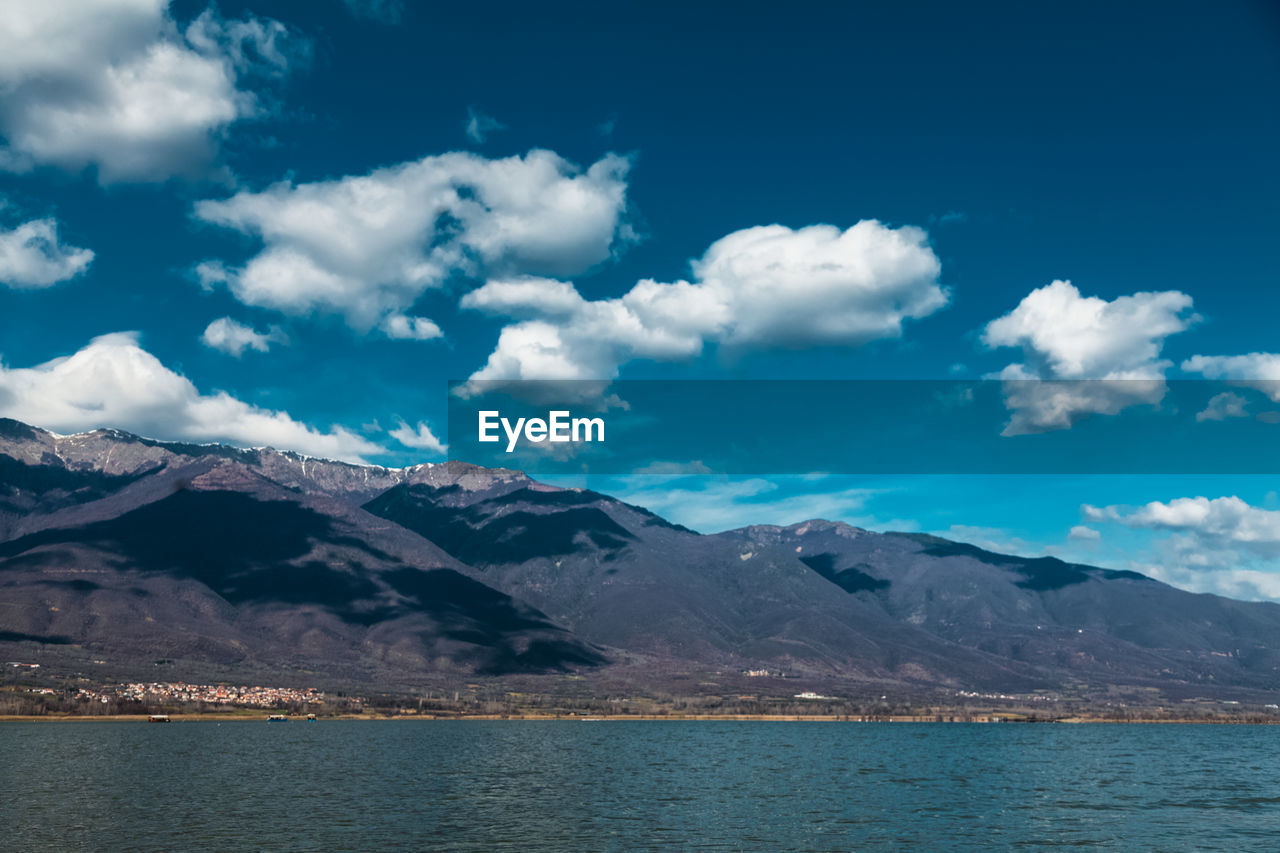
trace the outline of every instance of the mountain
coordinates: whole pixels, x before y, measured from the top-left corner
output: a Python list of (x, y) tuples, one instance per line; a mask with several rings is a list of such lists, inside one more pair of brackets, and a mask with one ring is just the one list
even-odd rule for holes
[(851, 594), (865, 599), (890, 619), (910, 624), (943, 640), (1068, 680), (1163, 687), (1235, 686), (1274, 690), (1280, 674), (1280, 604), (1235, 601), (1215, 595), (1188, 593), (1140, 574), (1069, 563), (1052, 557), (1028, 558), (998, 554), (970, 545), (921, 534), (878, 534), (831, 522), (815, 521), (784, 527), (753, 527), (723, 535), (736, 540), (792, 550), (800, 560)]
[(501, 591), (522, 598), (588, 642), (642, 656), (663, 668), (686, 668), (692, 663), (710, 669), (784, 668), (795, 672), (873, 679), (907, 678), (939, 683), (960, 678), (962, 684), (1030, 683), (1034, 674), (1029, 667), (1008, 668), (1002, 660), (948, 643), (884, 614), (870, 602), (841, 590), (784, 549), (745, 548), (731, 537), (702, 535), (669, 523), (647, 511), (587, 490), (556, 490), (533, 484), (472, 492), (453, 486), (403, 483), (366, 504), (363, 509), (431, 539), (479, 571), (479, 577)]
[(462, 678), (584, 679), (645, 689), (766, 669), (803, 679), (928, 690), (1154, 689), (1173, 696), (1272, 689), (1280, 666), (1280, 606), (1186, 593), (1136, 573), (991, 552), (927, 535), (872, 532), (819, 519), (790, 527), (758, 526), (705, 536), (597, 492), (548, 487), (517, 472), (453, 462), (399, 469), (359, 466), (264, 450), (157, 442), (110, 430), (61, 437), (14, 421), (0, 420), (0, 652), (7, 660), (40, 659), (116, 677), (156, 671), (255, 674), (394, 686)]
[[(269, 671), (287, 669), (321, 671), (358, 681), (399, 677), (402, 672), (449, 671), (488, 674), (553, 671), (605, 661), (600, 651), (579, 641), (540, 613), (471, 577), (474, 572), (425, 539), (359, 510), (358, 502), (389, 483), (413, 480), (470, 486), (479, 472), (462, 466), (393, 470), (365, 468), (267, 451), (241, 451), (220, 447), (163, 445), (112, 431), (61, 437), (11, 422), (0, 422), (0, 513), (0, 638), (52, 646), (79, 646), (129, 672), (168, 658)], [(502, 483), (511, 472), (482, 472), (484, 484)]]

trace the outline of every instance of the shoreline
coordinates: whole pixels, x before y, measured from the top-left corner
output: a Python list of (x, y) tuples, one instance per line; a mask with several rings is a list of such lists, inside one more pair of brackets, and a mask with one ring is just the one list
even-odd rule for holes
[[(655, 722), (798, 722), (974, 724), (1012, 724), (1031, 725), (1054, 724), (1188, 725), (1238, 725), (1261, 726), (1276, 725), (1279, 721), (1261, 721), (1225, 718), (1214, 719), (1192, 718), (1148, 718), (1124, 719), (1084, 716), (1029, 720), (1019, 715), (995, 714), (971, 715), (971, 719), (938, 720), (937, 715), (921, 716), (804, 715), (759, 715), (737, 714), (709, 715), (601, 715), (473, 714), (441, 715), (415, 714), (383, 715), (340, 715), (318, 718), (314, 722), (351, 721), (378, 722), (511, 721), (543, 722), (554, 721), (598, 722), (636, 721)], [(0, 723), (29, 722), (65, 723), (100, 722), (126, 722), (149, 723), (149, 715), (0, 715)], [(169, 714), (170, 722), (266, 722), (269, 711), (262, 713), (217, 713)], [(289, 722), (313, 723), (304, 717), (290, 717)]]

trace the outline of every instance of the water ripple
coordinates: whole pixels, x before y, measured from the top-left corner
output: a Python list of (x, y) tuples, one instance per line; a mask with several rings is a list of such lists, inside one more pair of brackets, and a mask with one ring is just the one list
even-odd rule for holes
[(1280, 833), (1279, 729), (1199, 726), (800, 725), (758, 722), (616, 722), (601, 728), (572, 722), (439, 721), (411, 723), (327, 722), (274, 727), (256, 721), (232, 724), (18, 723), (0, 725), (0, 809), (5, 825), (2, 847), (21, 851), (162, 850), (354, 850), (539, 851), (1022, 849), (1274, 850)]

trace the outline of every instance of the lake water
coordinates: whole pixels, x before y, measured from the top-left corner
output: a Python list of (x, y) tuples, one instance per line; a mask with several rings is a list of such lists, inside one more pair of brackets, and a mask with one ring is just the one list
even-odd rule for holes
[(455, 850), (459, 851), (672, 850), (975, 850), (1074, 847), (1126, 850), (1280, 850), (1280, 727), (1161, 725), (1076, 725), (583, 721), (231, 722), (169, 723), (0, 723), (0, 849), (19, 851), (134, 850)]

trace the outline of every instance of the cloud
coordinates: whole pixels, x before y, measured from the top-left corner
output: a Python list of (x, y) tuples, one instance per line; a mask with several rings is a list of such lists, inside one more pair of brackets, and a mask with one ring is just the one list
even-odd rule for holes
[[(865, 220), (842, 232), (833, 226), (817, 225), (795, 230), (777, 225), (744, 229), (719, 240), (692, 267), (702, 287), (729, 310), (721, 341), (730, 346), (808, 346), (816, 344), (859, 345), (875, 339), (900, 337), (904, 320), (924, 317), (947, 305), (949, 295), (939, 284), (940, 262), (929, 246), (926, 232), (914, 227), (891, 228), (873, 220)], [(676, 285), (672, 291), (642, 286), (633, 295), (656, 310), (696, 307), (703, 298), (689, 294)]]
[(1187, 314), (1192, 304), (1191, 296), (1175, 291), (1138, 293), (1108, 301), (1095, 297), (1085, 297), (1068, 281), (1056, 281), (1031, 292), (1013, 311), (989, 323), (983, 331), (983, 342), (990, 347), (1022, 347), (1029, 364), (1013, 366), (1063, 379), (1148, 378), (1161, 372), (1169, 363), (1157, 361), (1165, 338), (1188, 328), (1195, 318)]
[(471, 141), (478, 144), (484, 143), (487, 139), (488, 135), (497, 131), (505, 130), (507, 126), (493, 117), (482, 113), (473, 107), (468, 107), (468, 116), (464, 126), (466, 137)]
[(1263, 392), (1274, 402), (1280, 402), (1280, 354), (1256, 352), (1234, 356), (1214, 356), (1196, 355), (1180, 364), (1183, 371), (1202, 374), (1209, 379), (1222, 379), (1243, 387), (1249, 387)]
[(1275, 563), (1280, 557), (1280, 511), (1250, 505), (1235, 495), (1213, 498), (1199, 496), (1149, 503), (1139, 507), (1082, 505), (1082, 514), (1090, 521), (1119, 524), (1129, 528), (1154, 531), (1163, 535), (1153, 541), (1151, 555), (1132, 564), (1134, 569), (1189, 591), (1214, 593), (1235, 598), (1280, 600), (1280, 574)]
[(343, 0), (344, 5), (353, 16), (390, 25), (399, 24), (403, 18), (404, 4), (403, 0)]
[(237, 269), (212, 259), (195, 268), (204, 285), (225, 284), (241, 302), (293, 314), (338, 313), (357, 331), (368, 331), (391, 316), (404, 313), (427, 290), (440, 287), (453, 275), (576, 275), (610, 258), (618, 246), (632, 238), (625, 220), (628, 160), (609, 154), (584, 171), (550, 151), (534, 150), (523, 156), (495, 160), (461, 152), (433, 156), (355, 176), (304, 184), (280, 183), (260, 192), (241, 192), (227, 199), (202, 201), (194, 207), (197, 219), (260, 238), (262, 250)]
[(24, 369), (0, 365), (0, 414), (60, 432), (74, 432), (104, 427), (118, 428), (158, 439), (232, 443), (243, 446), (270, 446), (314, 456), (360, 462), (384, 449), (339, 426), (324, 432), (296, 421), (285, 412), (260, 408), (221, 392), (202, 395), (188, 379), (164, 366), (157, 358), (140, 347), (137, 333), (123, 332), (97, 337), (76, 353)]
[(776, 482), (759, 478), (740, 480), (699, 476), (691, 489), (667, 483), (654, 487), (652, 475), (639, 475), (634, 478), (622, 478), (629, 484), (611, 492), (621, 500), (644, 507), (670, 520), (704, 533), (711, 533), (757, 524), (787, 525), (818, 518), (867, 525), (866, 504), (877, 493), (872, 489), (850, 488), (820, 493), (806, 493), (775, 496), (781, 486)]
[(497, 347), (472, 380), (557, 379), (613, 379), (622, 363), (635, 359), (678, 361), (698, 356), (707, 342), (715, 342), (725, 351), (829, 345), (856, 346), (878, 339), (900, 337), (904, 320), (922, 318), (947, 305), (948, 293), (939, 283), (940, 263), (928, 245), (926, 232), (914, 227), (891, 228), (871, 219), (843, 231), (824, 224), (794, 230), (780, 225), (756, 227), (732, 233), (713, 244), (701, 258), (692, 262), (694, 281), (664, 283), (643, 279), (622, 297), (586, 301), (569, 282), (534, 278), (494, 279), (464, 297), (461, 306), (518, 320), (501, 331)]
[(959, 524), (954, 524), (935, 534), (948, 539), (967, 543), (991, 552), (1024, 556), (1030, 556), (1036, 549), (1022, 538), (1012, 535), (1010, 531), (998, 528)]
[(416, 449), (428, 450), (441, 455), (447, 454), (447, 447), (433, 433), (426, 422), (420, 421), (416, 427), (410, 427), (404, 420), (399, 420), (398, 428), (389, 432), (389, 435), (404, 446)]
[(194, 174), (210, 165), (228, 125), (264, 113), (263, 101), (249, 87), (280, 74), (307, 55), (309, 46), (277, 21), (252, 17), (226, 21), (211, 7), (181, 30), (170, 14), (167, 0), (43, 0), (37, 3), (8, 2), (0, 19), (0, 132), (6, 143), (0, 150), (0, 166), (19, 171), (45, 163), (73, 171), (96, 165), (100, 182), (159, 181), (180, 174)]
[(1166, 392), (1165, 371), (1173, 364), (1159, 358), (1165, 339), (1192, 326), (1199, 318), (1191, 312), (1192, 297), (1177, 291), (1141, 292), (1108, 301), (1097, 297), (1085, 297), (1068, 281), (1055, 281), (1028, 294), (1013, 311), (986, 324), (981, 341), (990, 348), (1021, 347), (1025, 361), (1008, 365), (995, 376), (1005, 380), (1006, 404), (1013, 414), (1003, 433), (1012, 435), (1068, 428), (1088, 414), (1114, 414), (1133, 405), (1158, 403)]
[(1196, 414), (1196, 422), (1210, 421), (1220, 421), (1232, 418), (1248, 417), (1246, 407), (1247, 401), (1239, 395), (1229, 392), (1223, 392), (1212, 397), (1208, 402), (1205, 409)]
[(259, 333), (254, 329), (229, 317), (224, 317), (211, 322), (206, 328), (200, 339), (207, 346), (239, 358), (247, 348), (264, 353), (268, 351), (272, 343), (287, 343), (288, 339), (279, 327), (274, 326), (266, 333)]
[(396, 314), (387, 317), (381, 325), (382, 330), (390, 339), (417, 340), (428, 340), (441, 338), (444, 334), (437, 324), (427, 318)]
[(1207, 569), (1196, 561), (1194, 552), (1165, 547), (1156, 557), (1159, 562), (1130, 561), (1129, 568), (1170, 585), (1193, 592), (1214, 594), (1240, 600), (1280, 601), (1280, 573), (1263, 569), (1241, 568), (1217, 568)]
[(1114, 415), (1135, 405), (1157, 405), (1164, 397), (1167, 387), (1163, 378), (1095, 380), (1050, 380), (1028, 375), (1020, 375), (1011, 371), (1002, 374), (1005, 406), (1012, 413), (1001, 434), (1007, 436), (1039, 433), (1068, 428), (1091, 414)]
[(1101, 539), (1101, 535), (1099, 531), (1084, 525), (1076, 525), (1071, 528), (1068, 534), (1069, 539), (1084, 541), (1097, 541)]
[(1263, 550), (1280, 556), (1280, 510), (1269, 510), (1252, 506), (1236, 496), (1212, 498), (1200, 496), (1179, 498), (1168, 502), (1151, 502), (1141, 507), (1103, 506), (1084, 505), (1081, 510), (1087, 520), (1117, 522), (1127, 527), (1188, 532), (1223, 543), (1230, 543)]
[(460, 306), (511, 317), (569, 317), (583, 310), (587, 303), (570, 282), (533, 277), (510, 280), (492, 280), (463, 297)]
[(688, 462), (664, 461), (654, 461), (636, 469), (631, 473), (638, 475), (670, 477), (682, 477), (696, 475), (709, 475), (715, 473), (699, 459)]
[(9, 230), (0, 229), (0, 284), (16, 288), (42, 288), (73, 278), (87, 270), (94, 257), (94, 251), (61, 244), (58, 238), (56, 220), (49, 218), (29, 221)]

